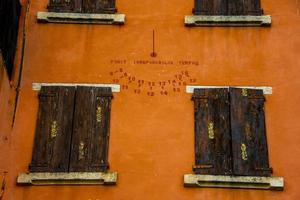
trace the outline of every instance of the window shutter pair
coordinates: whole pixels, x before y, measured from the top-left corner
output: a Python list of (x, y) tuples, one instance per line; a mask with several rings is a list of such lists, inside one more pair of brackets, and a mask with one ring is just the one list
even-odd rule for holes
[(222, 175), (238, 175), (261, 176), (270, 176), (272, 170), (269, 168), (264, 111), (264, 103), (265, 99), (261, 90), (230, 88), (228, 93), (228, 89), (195, 89), (192, 100), (194, 101), (195, 115), (195, 161), (194, 172), (199, 174)]
[(114, 13), (116, 12), (115, 1), (116, 0), (49, 0), (48, 10), (51, 12), (69, 12), (90, 13), (104, 13), (109, 14)]
[(195, 0), (194, 2), (194, 6), (193, 13), (197, 15), (262, 15), (262, 8), (261, 10), (260, 0)]
[(111, 88), (81, 87), (59, 87), (42, 87), (39, 96), (39, 108), (33, 155), (31, 164), (29, 168), (31, 172), (69, 172), (83, 171), (87, 172), (91, 171), (104, 171), (108, 169), (108, 152), (109, 130), (110, 114), (112, 94)]

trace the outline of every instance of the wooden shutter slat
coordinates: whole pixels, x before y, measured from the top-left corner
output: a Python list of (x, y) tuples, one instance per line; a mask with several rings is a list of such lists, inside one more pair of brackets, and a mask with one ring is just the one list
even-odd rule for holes
[(210, 0), (195, 0), (194, 2), (194, 6), (193, 13), (196, 15), (212, 15), (213, 6), (213, 2)]
[(111, 14), (116, 13), (116, 11), (115, 0), (83, 0), (83, 12), (88, 13), (104, 13)]
[(70, 171), (104, 171), (108, 169), (108, 148), (109, 132), (110, 112), (112, 95), (111, 88), (82, 87), (78, 87), (76, 95), (76, 105), (74, 119), (74, 123), (70, 164)]
[(227, 0), (213, 0), (213, 10), (212, 15), (227, 15)]
[(94, 95), (94, 89), (87, 87), (77, 87), (75, 105), (75, 111), (73, 121), (73, 130), (72, 143), (69, 171), (88, 171), (88, 160), (89, 160), (87, 152), (88, 148), (90, 145), (91, 136), (93, 133), (93, 128), (92, 113), (94, 112), (93, 107), (95, 106)]
[(261, 10), (260, 0), (194, 0), (194, 6), (193, 13), (196, 15), (262, 15), (263, 13), (262, 8)]
[(245, 15), (244, 8), (244, 0), (228, 0), (228, 15)]
[(195, 111), (195, 161), (194, 172), (202, 174), (213, 174), (220, 175), (231, 174), (232, 169), (231, 162), (231, 142), (229, 116), (229, 112), (228, 91), (225, 89), (195, 89), (192, 100), (194, 101)]
[(197, 0), (195, 1), (194, 14), (205, 15), (226, 15), (227, 13), (227, 0)]
[(70, 140), (72, 132), (72, 122), (74, 103), (75, 88), (71, 87), (42, 87), (39, 96), (39, 107), (35, 138), (32, 161), (28, 169), (32, 172), (64, 172), (68, 171), (70, 144)]
[(230, 88), (231, 120), (232, 145), (233, 167), (233, 171), (235, 175), (267, 176), (270, 176), (271, 170), (269, 167), (265, 122), (264, 107), (264, 101), (265, 101), (262, 90), (261, 90)]
[(48, 7), (47, 7), (50, 12), (81, 12), (82, 10), (82, 0), (49, 0), (49, 2)]
[(263, 12), (261, 8), (260, 1), (261, 0), (244, 0), (244, 14), (247, 15), (260, 15), (264, 14), (261, 12)]
[(96, 116), (95, 133), (93, 137), (92, 141), (100, 141), (92, 143), (93, 151), (92, 149), (91, 156), (91, 170), (106, 170), (108, 167), (108, 153), (109, 137), (110, 119), (111, 101), (112, 97), (112, 93), (111, 88), (99, 88), (97, 89), (96, 106)]

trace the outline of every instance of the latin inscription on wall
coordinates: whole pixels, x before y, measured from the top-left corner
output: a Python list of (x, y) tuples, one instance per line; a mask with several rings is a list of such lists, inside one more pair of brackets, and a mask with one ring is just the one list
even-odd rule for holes
[[(137, 60), (115, 59), (110, 60), (110, 65), (119, 66), (115, 68), (108, 73), (111, 78), (111, 82), (116, 84), (120, 84), (122, 91), (133, 91), (135, 95), (145, 94), (149, 96), (153, 96), (158, 95), (165, 96), (174, 93), (185, 92), (185, 86), (191, 84), (196, 84), (197, 80), (190, 72), (187, 68), (192, 67), (199, 66), (199, 61), (185, 60)], [(180, 70), (174, 74), (170, 74), (170, 78), (158, 81), (156, 80), (147, 79), (147, 80), (140, 77), (133, 72), (126, 69), (125, 66), (128, 65), (139, 65), (143, 67), (152, 66), (154, 65), (168, 67), (181, 67), (185, 70)]]

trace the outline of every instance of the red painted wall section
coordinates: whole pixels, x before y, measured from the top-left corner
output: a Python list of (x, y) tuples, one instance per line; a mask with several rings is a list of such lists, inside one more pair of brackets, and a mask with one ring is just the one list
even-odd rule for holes
[[(106, 199), (115, 200), (162, 200), (176, 199), (185, 200), (212, 200), (216, 199), (233, 200), (249, 199), (295, 200), (300, 199), (300, 193), (298, 187), (300, 180), (299, 170), (300, 166), (300, 125), (299, 120), (300, 106), (299, 79), (300, 65), (299, 54), (300, 50), (299, 1), (289, 0), (276, 1), (262, 0), (262, 6), (266, 14), (272, 15), (272, 26), (268, 28), (229, 28), (214, 27), (208, 28), (186, 28), (183, 23), (184, 16), (192, 13), (193, 1), (171, 0), (167, 1), (151, 0), (140, 1), (134, 0), (127, 1), (119, 0), (117, 4), (119, 12), (126, 14), (126, 24), (122, 26), (59, 24), (37, 24), (36, 16), (38, 11), (46, 11), (47, 0), (31, 0), (25, 28), (26, 38), (21, 86), (14, 127), (4, 134), (8, 134), (10, 148), (1, 147), (0, 160), (0, 167), (8, 170), (4, 200), (34, 200), (57, 199), (87, 200)], [(116, 83), (121, 85), (121, 93), (115, 93), (112, 103), (109, 159), (111, 170), (119, 173), (117, 185), (112, 187), (92, 186), (57, 186), (33, 187), (16, 186), (16, 180), (18, 173), (27, 171), (31, 159), (38, 106), (37, 92), (32, 90), (33, 82), (102, 83)], [(190, 94), (185, 93), (185, 84), (204, 85), (228, 85), (273, 86), (273, 95), (266, 95), (266, 121), (270, 163), (274, 170), (274, 176), (284, 176), (286, 189), (282, 192), (251, 190), (183, 188), (183, 174), (192, 172), (194, 161), (194, 130), (193, 105)], [(8, 108), (10, 92), (6, 92), (8, 86), (1, 84), (1, 95), (5, 96), (6, 101), (1, 101), (1, 108)], [(155, 33), (155, 42), (157, 57), (151, 58), (153, 29)], [(0, 120), (1, 125), (8, 124), (9, 118)], [(1, 135), (1, 144), (7, 143)], [(130, 81), (129, 77), (135, 77), (135, 81)], [(148, 64), (149, 60), (157, 64)]]

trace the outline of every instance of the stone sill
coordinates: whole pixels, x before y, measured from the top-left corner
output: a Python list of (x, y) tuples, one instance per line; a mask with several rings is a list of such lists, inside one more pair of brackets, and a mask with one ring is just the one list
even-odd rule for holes
[(256, 16), (249, 16), (251, 15), (245, 16), (218, 16), (198, 15), (188, 15), (190, 16), (185, 16), (184, 22), (186, 26), (205, 26), (203, 27), (212, 26), (229, 26), (238, 27), (257, 26), (270, 26), (272, 21), (270, 15)]
[(90, 87), (110, 87), (112, 90), (112, 92), (117, 93), (121, 91), (120, 86), (119, 84), (109, 84), (103, 83), (105, 84), (94, 83), (96, 84), (90, 83), (32, 83), (32, 89), (36, 91), (37, 91), (41, 90), (41, 87), (44, 86), (56, 86), (73, 87), (81, 86)]
[(68, 13), (48, 12), (38, 12), (37, 14), (37, 18), (38, 22), (45, 23), (65, 23), (86, 24), (97, 24), (116, 25), (123, 25), (125, 22), (125, 15), (123, 14), (97, 14), (77, 13)]
[(184, 177), (184, 186), (189, 187), (200, 187), (223, 188), (237, 188), (254, 189), (277, 190), (283, 190), (284, 186), (284, 179), (281, 177), (267, 177), (245, 176), (233, 176), (211, 175), (207, 175), (189, 174), (185, 174)]
[(196, 85), (187, 85), (186, 88), (186, 93), (194, 93), (194, 89), (208, 89), (212, 88), (213, 89), (218, 88), (216, 89), (222, 88), (230, 90), (228, 89), (230, 88), (241, 88), (250, 89), (263, 90), (263, 93), (266, 95), (271, 95), (273, 92), (273, 88), (269, 86), (212, 86)]
[(18, 176), (17, 180), (17, 184), (22, 185), (115, 185), (117, 181), (117, 172), (105, 172), (107, 173), (99, 172), (72, 172), (68, 173), (62, 172), (54, 173), (44, 172), (46, 173), (40, 172), (36, 173), (20, 173)]

